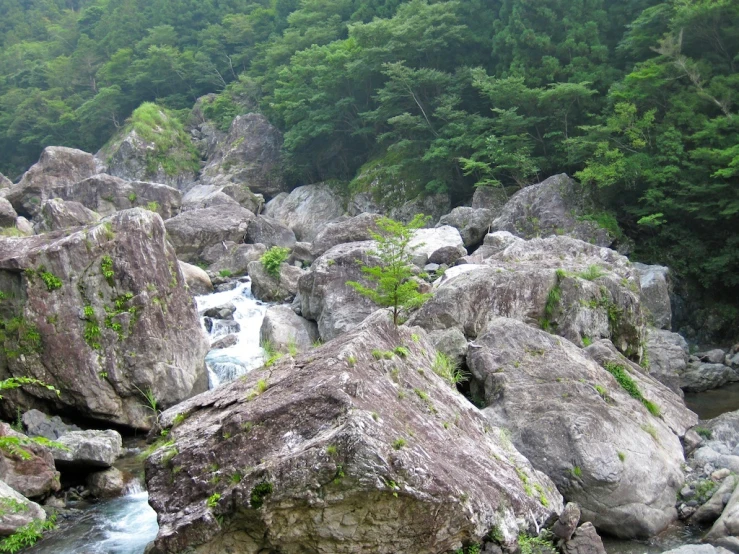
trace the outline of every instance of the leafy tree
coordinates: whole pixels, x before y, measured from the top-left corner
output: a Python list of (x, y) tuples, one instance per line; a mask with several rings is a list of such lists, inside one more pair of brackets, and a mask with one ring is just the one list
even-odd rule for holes
[(358, 282), (348, 281), (348, 285), (380, 306), (392, 308), (394, 325), (399, 325), (399, 317), (402, 310), (418, 307), (429, 298), (429, 294), (418, 293), (418, 285), (412, 278), (412, 252), (416, 247), (411, 245), (415, 230), (423, 227), (428, 221), (428, 217), (418, 213), (410, 223), (406, 224), (384, 217), (377, 221), (379, 232), (371, 234), (377, 243), (377, 248), (369, 253), (379, 259), (379, 266), (362, 264), (362, 270), (368, 280), (375, 285), (366, 286)]

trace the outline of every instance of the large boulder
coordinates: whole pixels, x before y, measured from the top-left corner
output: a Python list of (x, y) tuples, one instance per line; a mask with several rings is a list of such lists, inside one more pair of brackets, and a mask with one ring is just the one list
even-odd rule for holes
[(222, 185), (230, 183), (246, 186), (254, 192), (271, 198), (285, 190), (285, 182), (282, 171), (281, 149), (282, 145), (282, 134), (263, 115), (255, 113), (237, 116), (233, 121), (227, 134), (217, 145), (202, 171), (200, 179), (204, 185)]
[(202, 268), (180, 261), (179, 265), (187, 286), (190, 291), (193, 295), (201, 295), (208, 294), (213, 292), (213, 285), (209, 276)]
[(718, 388), (729, 383), (739, 381), (739, 374), (730, 367), (719, 363), (708, 363), (695, 359), (690, 360), (685, 370), (680, 377), (680, 386), (686, 392), (701, 392), (713, 389)]
[(638, 359), (641, 355), (644, 341), (644, 328), (638, 293), (639, 286), (628, 260), (614, 251), (568, 237), (558, 236), (545, 239), (517, 240), (479, 265), (463, 265), (452, 268), (446, 272), (433, 296), (412, 318), (412, 322), (430, 331), (457, 327), (469, 338), (474, 338), (485, 326), (488, 319), (498, 316), (513, 318), (542, 327), (580, 345), (602, 338), (608, 338), (630, 358)]
[(5, 189), (9, 188), (14, 184), (11, 180), (1, 173), (0, 174), (0, 189)]
[[(178, 412), (184, 421), (169, 431), (168, 438), (175, 442), (160, 449), (146, 463), (146, 477), (150, 503), (158, 513), (159, 529), (152, 553), (185, 551), (218, 552), (232, 550), (248, 554), (267, 551), (348, 553), (352, 552), (440, 554), (480, 540), (492, 530), (507, 548), (514, 548), (518, 533), (533, 531), (562, 509), (562, 500), (550, 480), (534, 469), (471, 404), (433, 372), (434, 352), (423, 331), (394, 327), (384, 310), (363, 327), (293, 360), (288, 359), (184, 403), (162, 415), (163, 426), (171, 425)], [(374, 358), (372, 351), (391, 352), (402, 344), (407, 350), (390, 360)]]
[(420, 267), (424, 266), (428, 263), (433, 263), (451, 265), (458, 259), (467, 254), (462, 237), (456, 228), (447, 225), (434, 228), (416, 230), (409, 246), (414, 258), (414, 263)]
[(449, 196), (446, 194), (441, 193), (425, 196), (419, 196), (414, 199), (408, 200), (399, 206), (393, 207), (389, 210), (388, 215), (391, 218), (406, 223), (410, 222), (416, 215), (421, 214), (429, 216), (428, 228), (433, 226), (437, 220), (445, 214), (449, 213), (451, 208)]
[[(537, 469), (551, 477), (562, 494), (580, 506), (585, 521), (590, 521), (600, 530), (622, 538), (643, 538), (655, 535), (676, 519), (675, 498), (684, 480), (681, 466), (684, 462), (682, 446), (678, 437), (660, 417), (651, 413), (644, 404), (630, 395), (612, 375), (570, 342), (512, 319), (496, 318), (489, 321), (468, 351), (467, 362), (476, 383), (482, 387), (481, 400), (487, 407), (484, 411), (494, 425), (509, 429), (513, 443)], [(646, 390), (641, 390), (645, 397), (658, 403)], [(664, 394), (672, 393), (655, 381), (653, 387), (662, 387)], [(631, 373), (627, 366), (622, 371)]]
[(5, 353), (0, 366), (0, 374), (34, 377), (61, 390), (60, 396), (42, 387), (28, 387), (6, 392), (1, 409), (12, 418), (17, 408), (38, 407), (139, 428), (151, 426), (151, 412), (144, 405), (146, 393), (157, 400), (159, 406), (171, 405), (207, 388), (207, 375), (204, 361), (207, 345), (192, 299), (188, 293), (174, 251), (167, 241), (163, 222), (157, 214), (141, 208), (117, 213), (95, 226), (79, 229), (68, 235), (59, 232), (25, 238), (0, 239), (0, 288), (8, 295), (0, 307)]
[(486, 209), (490, 210), (495, 218), (498, 216), (509, 199), (508, 195), (505, 189), (501, 187), (489, 187), (481, 186), (476, 188), (473, 195), (472, 204), (472, 209)]
[(642, 305), (647, 309), (647, 316), (649, 321), (655, 328), (671, 330), (672, 314), (670, 296), (670, 273), (668, 268), (663, 266), (634, 263), (634, 267), (640, 280), (640, 291)]
[(709, 531), (704, 537), (704, 540), (718, 546), (726, 548), (732, 552), (739, 552), (739, 487), (737, 487), (732, 494), (721, 515)]
[(318, 330), (315, 323), (297, 315), (289, 306), (282, 306), (272, 306), (267, 309), (260, 330), (260, 343), (271, 343), (277, 350), (286, 351), (294, 346), (299, 351), (309, 350), (319, 338)]
[(116, 430), (86, 430), (84, 431), (75, 431), (67, 433), (58, 439), (59, 444), (64, 445), (64, 449), (58, 448), (53, 449), (54, 460), (61, 466), (73, 466), (83, 468), (107, 468), (112, 466), (122, 452), (122, 437)]
[(262, 244), (235, 244), (231, 242), (214, 245), (204, 251), (202, 257), (206, 262), (215, 257), (215, 261), (209, 266), (209, 271), (214, 272), (228, 271), (232, 276), (240, 276), (247, 273), (249, 263), (260, 260), (267, 250), (266, 246)]
[(100, 219), (100, 215), (78, 202), (70, 201), (65, 201), (59, 198), (55, 198), (46, 201), (43, 205), (35, 229), (37, 233), (42, 233), (88, 225), (95, 223)]
[(449, 226), (456, 228), (459, 232), (464, 242), (465, 248), (470, 248), (479, 245), (488, 233), (492, 224), (494, 216), (493, 212), (488, 209), (476, 209), (468, 207), (457, 207), (448, 214), (441, 217), (436, 227)]
[(10, 448), (0, 450), (0, 480), (24, 496), (32, 498), (43, 496), (60, 489), (59, 474), (56, 470), (51, 451), (46, 447), (33, 442), (26, 436), (11, 429), (9, 425), (0, 422), (0, 437), (16, 440), (20, 444), (15, 450)]
[(264, 197), (260, 194), (254, 194), (249, 188), (244, 185), (238, 185), (232, 184), (221, 186), (206, 185), (198, 184), (189, 189), (183, 197), (182, 204), (182, 211), (186, 211), (205, 208), (227, 204), (237, 204), (256, 214), (259, 213), (264, 205)]
[(42, 437), (54, 441), (69, 432), (83, 430), (76, 425), (64, 423), (59, 416), (49, 416), (38, 410), (32, 409), (23, 414), (22, 418), (22, 422), (27, 434), (33, 437)]
[(86, 478), (86, 483), (92, 495), (100, 499), (118, 497), (123, 493), (125, 486), (125, 481), (124, 474), (116, 468), (112, 467), (103, 471), (98, 471), (91, 474)]
[(365, 282), (360, 264), (374, 264), (376, 260), (370, 253), (376, 245), (373, 241), (366, 241), (336, 245), (314, 261), (308, 273), (302, 276), (298, 284), (300, 308), (303, 317), (317, 322), (320, 335), (323, 341), (330, 340), (356, 327), (378, 307), (345, 283), (348, 281)]
[(252, 282), (252, 292), (255, 298), (267, 302), (285, 302), (292, 301), (295, 297), (298, 291), (298, 282), (305, 272), (300, 268), (283, 263), (280, 268), (279, 275), (273, 275), (267, 271), (261, 261), (253, 261), (248, 264), (248, 273)]
[(553, 234), (563, 234), (601, 246), (612, 246), (615, 238), (605, 229), (587, 217), (595, 211), (595, 206), (587, 191), (564, 173), (550, 177), (541, 183), (524, 188), (512, 196), (493, 223), (493, 229), (497, 231), (508, 231), (515, 235), (526, 238), (544, 237)]
[(9, 190), (6, 197), (20, 215), (31, 217), (38, 213), (44, 201), (49, 198), (48, 194), (49, 190), (73, 184), (78, 182), (98, 173), (98, 167), (94, 158), (91, 154), (79, 150), (62, 147), (46, 147), (42, 153), (38, 162), (29, 169), (23, 176), (20, 181)]
[(255, 219), (250, 222), (246, 234), (246, 242), (253, 244), (263, 244), (268, 248), (276, 246), (286, 248), (292, 248), (296, 242), (296, 238), (293, 231), (272, 218), (266, 216), (258, 215)]
[(647, 335), (646, 350), (648, 362), (649, 373), (676, 393), (682, 396), (681, 381), (681, 375), (686, 369), (689, 356), (689, 348), (687, 343), (681, 335), (665, 330), (649, 328)]
[(46, 514), (42, 508), (37, 504), (27, 499), (1, 480), (0, 481), (0, 520), (0, 536), (7, 536), (12, 534), (22, 527), (36, 520), (46, 521)]
[(330, 249), (337, 245), (353, 242), (369, 241), (373, 239), (373, 233), (379, 233), (377, 222), (381, 215), (373, 213), (363, 213), (354, 217), (328, 224), (315, 238), (312, 245), (312, 254), (316, 257), (320, 256)]
[(0, 227), (6, 228), (7, 227), (14, 227), (18, 216), (15, 210), (10, 202), (5, 198), (0, 197)]
[(264, 214), (288, 226), (295, 234), (297, 240), (311, 243), (327, 224), (338, 219), (344, 212), (342, 199), (326, 184), (317, 184), (298, 187), (288, 194), (284, 193), (279, 194), (265, 205)]
[(179, 258), (183, 261), (190, 262), (196, 261), (201, 258), (202, 252), (209, 247), (228, 241), (243, 243), (249, 223), (255, 218), (255, 214), (240, 206), (230, 204), (185, 212), (165, 222), (168, 237), (175, 249)]

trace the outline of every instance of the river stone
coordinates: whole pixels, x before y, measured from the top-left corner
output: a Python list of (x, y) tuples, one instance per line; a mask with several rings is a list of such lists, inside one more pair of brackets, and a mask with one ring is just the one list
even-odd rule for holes
[(65, 434), (57, 440), (67, 449), (56, 448), (52, 450), (55, 462), (85, 468), (96, 467), (110, 467), (122, 453), (122, 439), (120, 434), (113, 430), (88, 430), (84, 431), (74, 431)]
[(21, 440), (21, 447), (28, 457), (13, 454), (10, 450), (0, 449), (0, 479), (8, 485), (24, 496), (31, 498), (43, 496), (60, 489), (59, 474), (56, 470), (51, 452), (47, 447), (28, 441), (28, 437), (11, 429), (10, 425), (0, 422), (0, 437), (12, 437)]
[(296, 242), (295, 234), (288, 228), (272, 218), (266, 216), (258, 215), (255, 219), (249, 222), (246, 235), (246, 242), (253, 244), (263, 244), (268, 248), (275, 247), (292, 248)]
[(672, 315), (670, 297), (670, 273), (668, 268), (663, 266), (634, 263), (634, 267), (639, 277), (642, 304), (648, 311), (648, 319), (655, 328), (669, 330), (671, 327)]
[(22, 422), (25, 429), (29, 436), (40, 436), (52, 440), (56, 440), (63, 435), (69, 432), (82, 430), (77, 426), (64, 423), (59, 416), (50, 416), (38, 410), (33, 409), (24, 413), (22, 417)]
[(7, 536), (12, 534), (22, 527), (30, 523), (35, 520), (46, 521), (46, 514), (42, 508), (37, 504), (27, 499), (0, 479), (0, 521), (0, 536)]
[(729, 367), (719, 363), (707, 363), (691, 360), (680, 377), (680, 384), (682, 389), (686, 392), (700, 392), (720, 387), (728, 383), (739, 381), (739, 374)]
[[(490, 321), (469, 348), (467, 362), (473, 376), (473, 395), (477, 394), (487, 407), (484, 411), (494, 425), (510, 429), (512, 443), (531, 461), (532, 465), (552, 478), (563, 495), (580, 506), (585, 521), (590, 521), (601, 531), (623, 538), (644, 538), (656, 535), (676, 519), (675, 498), (684, 481), (681, 467), (684, 462), (682, 447), (678, 437), (662, 419), (653, 416), (642, 403), (631, 397), (611, 375), (570, 342), (512, 319), (496, 318)], [(604, 388), (599, 394), (596, 386)]]
[(688, 344), (681, 335), (665, 330), (649, 328), (647, 335), (646, 350), (649, 363), (649, 374), (667, 386), (677, 394), (682, 395), (682, 389), (680, 388), (681, 374), (686, 370), (689, 353)]
[[(160, 528), (152, 553), (191, 551), (205, 553), (236, 551), (246, 554), (269, 551), (351, 553), (355, 552), (432, 554), (455, 550), (465, 543), (479, 542), (494, 527), (506, 548), (514, 548), (518, 533), (538, 528), (562, 509), (562, 500), (551, 481), (534, 469), (469, 402), (433, 372), (434, 350), (422, 330), (393, 326), (389, 312), (383, 310), (361, 327), (296, 359), (284, 358), (264, 372), (259, 370), (162, 413), (161, 422), (167, 428), (179, 412), (187, 418), (168, 432), (176, 450), (162, 448), (147, 460), (146, 477), (150, 503), (157, 512)], [(402, 344), (408, 352), (391, 360), (376, 360), (372, 351), (391, 351)], [(532, 497), (524, 491), (527, 486), (538, 491)]]
[(84, 206), (78, 202), (72, 201), (65, 201), (59, 198), (56, 198), (45, 201), (43, 205), (35, 229), (37, 233), (42, 233), (82, 226), (96, 223), (100, 219), (100, 215)]
[(468, 207), (458, 207), (453, 209), (450, 213), (441, 217), (436, 227), (448, 225), (458, 229), (466, 248), (470, 248), (479, 245), (488, 233), (494, 217), (492, 211), (488, 209), (476, 209)]
[(18, 215), (10, 202), (5, 198), (0, 198), (0, 227), (6, 228), (15, 226)]
[(270, 342), (277, 350), (285, 352), (289, 350), (290, 345), (294, 345), (301, 352), (310, 349), (319, 338), (318, 329), (315, 323), (297, 315), (289, 306), (271, 306), (266, 312), (260, 331), (260, 343)]
[(563, 548), (563, 554), (607, 554), (601, 539), (592, 523), (587, 522), (577, 528), (571, 539), (565, 541)]
[(237, 307), (232, 303), (228, 303), (223, 305), (210, 308), (205, 310), (202, 314), (203, 316), (212, 318), (217, 319), (227, 320), (232, 320)]
[(25, 387), (4, 393), (0, 409), (13, 418), (17, 409), (39, 408), (45, 411), (62, 411), (66, 414), (145, 429), (151, 427), (151, 412), (142, 405), (142, 391), (152, 391), (160, 406), (169, 406), (208, 388), (204, 358), (208, 345), (190, 295), (185, 290), (185, 283), (172, 247), (168, 244), (163, 223), (160, 216), (143, 208), (119, 212), (94, 226), (78, 229), (71, 233), (59, 232), (25, 238), (0, 239), (0, 289), (10, 294), (2, 307), (3, 318), (21, 317), (22, 325), (13, 335), (6, 330), (5, 349), (16, 354), (5, 357), (0, 364), (0, 374), (34, 377), (59, 389), (60, 395), (41, 387)]
[(261, 261), (253, 261), (248, 264), (248, 273), (251, 279), (251, 291), (255, 298), (267, 302), (289, 302), (293, 300), (297, 294), (299, 279), (306, 273), (301, 269), (284, 263), (280, 266), (279, 277), (275, 277), (266, 270)]
[(373, 233), (379, 233), (377, 222), (381, 216), (374, 213), (362, 213), (355, 217), (327, 224), (323, 230), (317, 235), (312, 245), (312, 253), (315, 258), (320, 256), (330, 249), (337, 245), (354, 242), (368, 241), (373, 239)]
[(92, 473), (87, 477), (86, 482), (88, 488), (93, 496), (102, 499), (112, 498), (121, 496), (125, 487), (125, 482), (123, 473), (116, 468), (112, 467), (109, 469)]
[(528, 239), (555, 234), (564, 234), (599, 246), (610, 247), (615, 239), (607, 230), (600, 227), (597, 223), (582, 218), (595, 212), (595, 206), (591, 197), (587, 190), (564, 173), (550, 177), (541, 183), (526, 187), (514, 194), (502, 209), (500, 214), (494, 221), (492, 227), (494, 231), (508, 231), (515, 235)]
[(292, 229), (298, 241), (312, 242), (325, 227), (329, 223), (338, 219), (344, 212), (343, 201), (327, 184), (316, 184), (298, 187), (288, 194), (280, 193), (265, 205), (264, 214), (278, 221)]
[(213, 292), (213, 285), (209, 276), (203, 269), (197, 266), (186, 263), (187, 262), (178, 261), (179, 266), (186, 284), (192, 295), (201, 295), (208, 294)]
[(705, 526), (714, 523), (721, 515), (725, 507), (724, 496), (732, 494), (737, 484), (737, 480), (735, 476), (729, 474), (723, 481), (719, 487), (715, 490), (710, 499), (697, 509), (690, 519), (690, 524)]
[(228, 241), (243, 243), (249, 223), (255, 218), (253, 213), (243, 207), (234, 205), (225, 205), (184, 212), (177, 216), (166, 221), (165, 225), (169, 239), (172, 243), (178, 256), (182, 261), (191, 262), (199, 259), (206, 248)]
[(238, 334), (229, 334), (224, 337), (218, 339), (214, 341), (211, 345), (211, 350), (221, 349), (225, 349), (234, 346), (238, 343), (239, 339)]
[(227, 241), (225, 250), (222, 244), (213, 245), (208, 251), (208, 255), (213, 255), (216, 251), (221, 250), (223, 254), (208, 268), (212, 272), (229, 271), (232, 276), (241, 276), (247, 274), (249, 263), (260, 260), (267, 250), (266, 246), (262, 244), (229, 244)]
[(49, 198), (48, 194), (51, 189), (71, 185), (98, 173), (96, 162), (91, 154), (75, 149), (56, 146), (49, 146), (44, 149), (38, 161), (25, 173), (17, 184), (10, 188), (5, 196), (19, 214), (28, 217), (32, 217), (38, 213), (44, 201)]

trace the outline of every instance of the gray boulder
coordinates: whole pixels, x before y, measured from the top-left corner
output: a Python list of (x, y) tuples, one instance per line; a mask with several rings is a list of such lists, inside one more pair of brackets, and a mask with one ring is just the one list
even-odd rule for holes
[(462, 332), (457, 328), (449, 328), (451, 329), (433, 331), (427, 334), (429, 338), (436, 350), (446, 355), (453, 360), (458, 362), (462, 362), (466, 356), (468, 345), (467, 340)]
[(252, 292), (255, 298), (267, 302), (288, 302), (295, 298), (298, 291), (298, 282), (305, 272), (300, 268), (283, 263), (280, 268), (279, 276), (276, 277), (268, 272), (264, 267), (261, 261), (253, 261), (248, 264), (248, 273), (252, 282)]
[(0, 174), (0, 189), (6, 189), (12, 186), (14, 184), (11, 180), (1, 173)]
[(721, 515), (726, 505), (725, 497), (733, 493), (737, 484), (737, 478), (733, 475), (729, 475), (722, 481), (720, 485), (714, 492), (709, 500), (699, 507), (690, 519), (690, 523), (703, 526), (713, 524)]
[(709, 544), (689, 544), (661, 553), (664, 554), (729, 554), (730, 551), (720, 547), (715, 547)]
[(202, 183), (208, 185), (234, 184), (247, 186), (252, 191), (271, 198), (285, 190), (285, 182), (282, 172), (282, 162), (281, 158), (282, 136), (279, 130), (275, 127), (261, 114), (252, 113), (237, 116), (233, 121), (227, 135), (221, 139), (209, 157), (200, 177)]
[(492, 213), (494, 218), (498, 216), (509, 199), (506, 190), (501, 187), (476, 187), (475, 191), (473, 195), (472, 204), (472, 209), (489, 209)]
[(327, 251), (337, 245), (353, 242), (369, 241), (373, 239), (372, 233), (378, 233), (377, 221), (381, 216), (374, 213), (363, 213), (354, 217), (340, 221), (327, 224), (323, 230), (318, 234), (313, 242), (312, 249), (312, 253), (314, 257), (319, 257)]
[(448, 195), (444, 194), (436, 194), (427, 196), (419, 196), (414, 199), (409, 200), (397, 207), (392, 207), (387, 214), (391, 218), (406, 223), (410, 222), (416, 215), (423, 214), (429, 217), (428, 227), (433, 227), (434, 223), (445, 214), (449, 213), (451, 207)]
[(335, 221), (344, 213), (343, 200), (326, 184), (316, 184), (298, 187), (288, 194), (280, 193), (267, 203), (263, 213), (292, 229), (298, 241), (312, 242), (328, 223)]
[(681, 335), (665, 330), (649, 328), (647, 335), (646, 350), (649, 363), (649, 374), (667, 386), (674, 392), (682, 396), (681, 381), (681, 375), (686, 369), (689, 356), (688, 344)]
[(27, 499), (1, 480), (0, 481), (0, 504), (3, 508), (0, 512), (0, 536), (7, 536), (12, 534), (22, 527), (36, 520), (46, 521), (46, 514), (42, 508), (37, 504)]
[(288, 306), (271, 306), (266, 313), (260, 331), (260, 341), (264, 343), (269, 342), (279, 351), (287, 351), (292, 344), (300, 352), (310, 349), (319, 338), (317, 325), (313, 322), (299, 316)]
[(705, 363), (695, 359), (691, 358), (685, 370), (680, 377), (680, 386), (686, 392), (700, 392), (720, 387), (728, 383), (739, 381), (739, 374), (729, 367), (719, 363)]
[(262, 244), (237, 244), (226, 242), (226, 248), (222, 247), (224, 243), (214, 245), (209, 249), (206, 250), (202, 257), (210, 256), (214, 256), (218, 251), (222, 252), (215, 262), (209, 267), (209, 271), (214, 272), (229, 271), (234, 276), (239, 276), (247, 274), (249, 263), (260, 260), (267, 250), (266, 246)]
[(576, 503), (568, 502), (552, 528), (552, 533), (559, 539), (567, 541), (571, 538), (577, 528), (581, 516), (581, 512), (579, 507)]
[(0, 422), (0, 437), (7, 437), (17, 440), (24, 455), (17, 455), (10, 449), (0, 449), (0, 480), (25, 497), (33, 498), (45, 496), (52, 492), (60, 490), (60, 473), (56, 470), (51, 452), (47, 447), (34, 443), (26, 436), (11, 429), (9, 425)]
[(246, 242), (253, 244), (264, 244), (268, 249), (275, 246), (281, 247), (292, 248), (296, 242), (295, 234), (288, 228), (272, 218), (266, 216), (258, 215), (254, 220), (250, 221), (246, 235)]
[(723, 547), (733, 552), (737, 552), (739, 548), (739, 487), (736, 487), (721, 515), (705, 536), (703, 540), (717, 546)]
[(65, 201), (58, 198), (54, 198), (45, 202), (42, 207), (35, 229), (37, 233), (42, 233), (82, 226), (96, 223), (100, 219), (100, 215), (84, 206), (78, 202), (70, 201)]
[(488, 233), (493, 221), (494, 216), (492, 211), (488, 209), (478, 209), (467, 207), (457, 207), (448, 214), (441, 217), (438, 222), (437, 227), (448, 225), (457, 229), (462, 237), (465, 247), (469, 249), (480, 244)]
[(224, 205), (203, 209), (188, 211), (166, 221), (165, 225), (169, 239), (174, 247), (178, 257), (183, 261), (190, 262), (198, 260), (206, 248), (228, 241), (239, 243), (243, 242), (249, 224), (255, 217), (253, 213), (243, 207), (235, 205)]
[(512, 196), (493, 223), (493, 229), (497, 231), (508, 231), (515, 235), (528, 239), (556, 234), (564, 234), (600, 246), (610, 247), (616, 238), (592, 220), (582, 219), (595, 212), (595, 206), (586, 189), (565, 174), (560, 174), (550, 177), (541, 183), (524, 188)]
[(5, 198), (0, 197), (0, 227), (6, 228), (7, 227), (14, 227), (18, 216), (15, 210), (10, 202)]
[(82, 430), (77, 426), (64, 423), (59, 416), (50, 416), (38, 410), (32, 409), (23, 414), (22, 418), (22, 422), (27, 434), (33, 437), (40, 436), (53, 441), (70, 432)]
[[(16, 228), (18, 236), (31, 236), (35, 234), (35, 230), (29, 220), (22, 216), (19, 216), (16, 220)], [(10, 236), (15, 236), (14, 234)]]
[(739, 369), (739, 344), (736, 344), (727, 352), (724, 363), (728, 366), (732, 367), (734, 369)]
[[(498, 318), (491, 320), (469, 348), (467, 362), (486, 408), (485, 412), (493, 424), (510, 430), (512, 441), (537, 469), (550, 476), (564, 495), (580, 506), (584, 519), (591, 522), (600, 530), (622, 538), (643, 538), (655, 535), (676, 519), (675, 498), (684, 481), (681, 466), (684, 462), (682, 447), (678, 437), (662, 419), (651, 414), (643, 404), (629, 395), (612, 375), (570, 342), (512, 319)], [(654, 387), (665, 387), (655, 382)]]
[[(285, 358), (264, 372), (257, 371), (161, 414), (163, 425), (170, 426), (178, 412), (188, 417), (168, 433), (176, 449), (162, 448), (147, 460), (146, 475), (150, 503), (157, 512), (160, 525), (153, 552), (196, 550), (214, 552), (227, 550), (232, 543), (245, 554), (267, 551), (296, 552), (311, 551), (344, 554), (355, 552), (431, 554), (452, 551), (467, 543), (479, 542), (494, 527), (506, 548), (514, 548), (518, 533), (539, 526), (562, 510), (562, 500), (551, 481), (534, 469), (495, 429), (490, 429), (481, 413), (432, 371), (434, 352), (423, 331), (395, 327), (384, 310), (363, 327), (293, 360)], [(391, 360), (376, 360), (371, 351), (390, 351), (403, 344), (408, 352)]]
[[(218, 187), (210, 185), (195, 185), (184, 194), (182, 201), (182, 212), (226, 205), (240, 205), (245, 208), (254, 213), (258, 213), (264, 204), (264, 200), (262, 196), (251, 193), (248, 189), (222, 186)], [(234, 198), (235, 194), (239, 199)]]
[(717, 348), (702, 352), (697, 352), (694, 357), (703, 362), (717, 364), (722, 364), (725, 359), (726, 353), (724, 350)]
[(460, 257), (467, 254), (461, 235), (456, 228), (449, 226), (440, 226), (435, 228), (421, 229), (415, 230), (413, 238), (409, 244), (409, 248), (413, 255), (415, 265), (423, 267), (428, 263), (450, 264)]
[(119, 212), (94, 226), (76, 229), (73, 233), (58, 232), (26, 238), (0, 239), (0, 287), (9, 295), (3, 304), (6, 316), (20, 322), (13, 329), (5, 328), (5, 355), (0, 363), (0, 375), (34, 377), (59, 389), (61, 394), (39, 387), (27, 387), (6, 392), (0, 407), (7, 416), (13, 417), (17, 408), (24, 410), (33, 407), (145, 429), (151, 426), (151, 413), (143, 405), (142, 391), (151, 391), (161, 406), (172, 405), (207, 388), (207, 375), (204, 360), (207, 342), (173, 250), (167, 241), (164, 225), (158, 214), (140, 209)]
[(92, 473), (87, 477), (86, 482), (88, 488), (93, 496), (100, 499), (114, 498), (122, 495), (125, 487), (125, 481), (123, 473), (116, 468), (112, 467), (109, 469)]
[(122, 437), (117, 431), (111, 430), (100, 431), (96, 430), (87, 430), (85, 431), (74, 431), (65, 434), (57, 440), (66, 448), (52, 450), (55, 462), (64, 465), (88, 468), (93, 467), (111, 467), (122, 453)]
[(178, 263), (187, 287), (193, 295), (203, 295), (213, 292), (213, 285), (209, 276), (204, 270), (197, 266), (192, 265), (185, 262), (179, 261)]
[(671, 328), (672, 314), (670, 298), (670, 273), (668, 268), (663, 266), (634, 263), (634, 267), (640, 280), (641, 296), (642, 305), (647, 308), (649, 321), (656, 328), (669, 330)]
[(565, 542), (563, 546), (563, 550), (564, 554), (606, 554), (606, 550), (601, 539), (592, 523), (587, 522), (577, 528), (573, 537)]

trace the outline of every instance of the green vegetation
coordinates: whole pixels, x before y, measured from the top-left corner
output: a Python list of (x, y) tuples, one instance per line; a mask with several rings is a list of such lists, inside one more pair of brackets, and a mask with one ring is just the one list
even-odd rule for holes
[(128, 196), (128, 199), (131, 204), (135, 204), (136, 200), (137, 200), (137, 196), (135, 192), (131, 192)]
[(146, 204), (145, 208), (150, 211), (154, 212), (158, 212), (158, 211), (160, 207), (158, 202), (154, 201), (151, 201)]
[(636, 383), (629, 374), (626, 368), (622, 365), (612, 362), (606, 362), (604, 366), (607, 371), (611, 373), (624, 390), (631, 396), (642, 403), (653, 416), (659, 417), (661, 413), (660, 408), (655, 403), (644, 398)]
[(265, 270), (274, 278), (279, 279), (280, 275), (280, 270), (282, 263), (286, 261), (290, 253), (290, 249), (283, 247), (273, 246), (263, 254), (260, 260)]
[(544, 309), (544, 315), (539, 322), (541, 328), (549, 333), (557, 325), (553, 321), (554, 315), (560, 304), (561, 298), (561, 281), (568, 276), (567, 272), (561, 269), (558, 269), (555, 274), (555, 284), (550, 290), (548, 294)]
[(700, 436), (706, 440), (710, 440), (712, 437), (712, 432), (710, 429), (703, 427), (695, 427), (693, 430)]
[(23, 355), (29, 355), (40, 353), (42, 349), (42, 345), (41, 336), (38, 329), (35, 324), (28, 322), (24, 317), (16, 317), (6, 320), (0, 320), (0, 343), (6, 356), (10, 359), (16, 359)]
[(601, 277), (606, 273), (604, 269), (600, 266), (593, 264), (595, 265), (589, 265), (587, 269), (577, 274), (577, 276), (581, 278), (589, 281), (593, 281)]
[(150, 386), (145, 390), (140, 389), (137, 385), (133, 385), (136, 390), (141, 394), (143, 401), (141, 405), (149, 411), (151, 412), (152, 417), (157, 424), (159, 420), (160, 409), (159, 411), (159, 403), (153, 390)]
[(100, 350), (101, 348), (100, 340), (101, 334), (100, 328), (95, 314), (94, 309), (91, 305), (88, 305), (83, 308), (83, 312), (85, 323), (83, 338), (88, 345), (95, 350)]
[(526, 534), (520, 534), (518, 537), (518, 541), (520, 549), (520, 554), (540, 554), (544, 553), (557, 552), (558, 550), (553, 543), (551, 534), (547, 531), (543, 531), (538, 537), (533, 537)]
[(250, 498), (250, 504), (253, 509), (258, 509), (262, 507), (264, 500), (267, 496), (273, 492), (273, 485), (268, 482), (262, 482), (253, 487), (251, 491)]
[(264, 341), (260, 344), (265, 353), (265, 359), (264, 363), (265, 367), (270, 367), (273, 365), (283, 357), (283, 353), (277, 350), (274, 344), (270, 341)]
[(395, 450), (399, 450), (406, 446), (407, 442), (404, 438), (399, 438), (394, 441), (392, 446)]
[(62, 281), (52, 273), (47, 271), (43, 268), (39, 268), (38, 274), (46, 286), (48, 291), (51, 292), (58, 289), (62, 287)]
[(109, 286), (114, 287), (114, 279), (113, 262), (111, 257), (107, 255), (102, 257), (100, 265), (102, 274)]
[(463, 371), (461, 370), (459, 362), (455, 360), (443, 353), (437, 352), (432, 366), (432, 370), (446, 381), (451, 387), (455, 388), (460, 383), (464, 382), (468, 379), (468, 375)]
[(232, 276), (233, 274), (234, 273), (230, 270), (228, 269), (224, 269), (219, 271), (219, 276), (224, 278), (228, 278)]
[(417, 283), (412, 279), (413, 273), (412, 255), (414, 248), (410, 245), (415, 230), (423, 227), (429, 218), (418, 213), (410, 223), (406, 224), (384, 217), (377, 221), (378, 232), (370, 233), (377, 244), (376, 250), (369, 253), (379, 259), (379, 265), (372, 266), (360, 261), (363, 273), (372, 286), (366, 286), (358, 282), (350, 281), (346, 283), (362, 295), (367, 297), (380, 306), (392, 308), (394, 325), (399, 325), (399, 317), (402, 310), (419, 307), (431, 295), (419, 293)]
[(9, 553), (13, 554), (25, 548), (32, 546), (42, 537), (44, 532), (54, 529), (56, 526), (56, 516), (54, 514), (46, 518), (46, 521), (34, 520), (27, 524), (19, 528), (12, 534), (4, 538), (0, 542), (0, 552)]
[(222, 496), (218, 493), (213, 493), (206, 501), (206, 506), (211, 509), (214, 509), (217, 505), (221, 497)]

